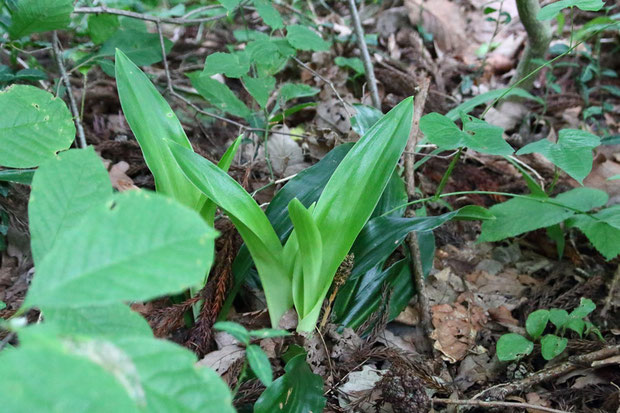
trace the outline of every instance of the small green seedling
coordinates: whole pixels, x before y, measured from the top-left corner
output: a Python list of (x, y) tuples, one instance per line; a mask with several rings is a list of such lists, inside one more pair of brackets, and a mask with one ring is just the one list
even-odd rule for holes
[(264, 329), (249, 331), (241, 325), (234, 322), (223, 321), (215, 323), (214, 329), (225, 332), (231, 335), (241, 343), (246, 348), (246, 363), (240, 375), (239, 384), (245, 375), (247, 363), (256, 376), (265, 386), (269, 386), (273, 381), (273, 374), (269, 359), (260, 346), (251, 343), (251, 339), (261, 339), (287, 336), (291, 334), (285, 330), (277, 329)]
[[(526, 329), (531, 341), (519, 334), (511, 333), (503, 335), (497, 342), (496, 350), (498, 359), (502, 361), (513, 361), (532, 353), (535, 341), (539, 340), (541, 345), (541, 354), (545, 360), (550, 360), (561, 354), (568, 344), (568, 339), (564, 337), (568, 329), (574, 331), (581, 337), (593, 333), (601, 340), (604, 341), (598, 328), (585, 319), (596, 307), (591, 299), (582, 298), (579, 306), (569, 314), (565, 309), (543, 309), (532, 312), (528, 317), (526, 323)], [(549, 322), (555, 326), (555, 334), (544, 334)]]

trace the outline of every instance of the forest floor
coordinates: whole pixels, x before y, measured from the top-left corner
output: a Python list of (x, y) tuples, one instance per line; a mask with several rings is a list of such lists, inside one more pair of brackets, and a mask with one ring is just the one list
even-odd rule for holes
[[(270, 358), (277, 377), (285, 368), (280, 356), (294, 342), (306, 348), (311, 369), (323, 378), (328, 411), (396, 412), (415, 411), (418, 401), (430, 391), (436, 399), (471, 400), (471, 411), (524, 411), (509, 404), (530, 404), (526, 411), (620, 412), (620, 364), (618, 348), (620, 329), (620, 259), (606, 260), (579, 234), (570, 232), (562, 258), (543, 229), (497, 243), (476, 243), (481, 225), (475, 221), (451, 221), (434, 231), (436, 250), (427, 285), (433, 334), (429, 337), (421, 327), (417, 298), (413, 298), (394, 319), (380, 305), (366, 323), (353, 330), (329, 323), (311, 338), (291, 337), (262, 340), (261, 345)], [(424, 111), (444, 113), (473, 96), (509, 85), (527, 38), (513, 1), (502, 1), (501, 23), (489, 19), (499, 13), (485, 14), (485, 8), (501, 4), (484, 0), (434, 0), (421, 16), (417, 0), (386, 1), (366, 5), (359, 11), (366, 31), (384, 114), (406, 97), (416, 95), (424, 78), (430, 78), (430, 89)], [(304, 52), (277, 75), (278, 82), (299, 82), (320, 89), (316, 96), (298, 102), (317, 102), (285, 119), (284, 126), (269, 135), (270, 166), (256, 144), (262, 137), (247, 138), (229, 173), (262, 204), (267, 204), (290, 177), (318, 162), (335, 146), (358, 139), (347, 112), (353, 103), (372, 104), (365, 78), (353, 69), (334, 63), (336, 57), (360, 57), (357, 44), (350, 40), (335, 43), (327, 52)], [(587, 43), (564, 64), (541, 70), (531, 91), (547, 103), (513, 102), (490, 110), (485, 120), (504, 128), (507, 140), (516, 148), (557, 133), (562, 128), (580, 128), (611, 137), (620, 135), (620, 96), (596, 92), (585, 100), (578, 79), (591, 62), (620, 74), (617, 32), (606, 37), (597, 56)], [(83, 99), (83, 123), (87, 140), (106, 162), (115, 189), (154, 188), (153, 179), (121, 111), (115, 80), (97, 68), (89, 71), (87, 85), (76, 75), (71, 77), (76, 98)], [(541, 357), (538, 343), (532, 355), (513, 362), (501, 362), (495, 355), (497, 339), (508, 332), (525, 334), (525, 319), (534, 310), (555, 308), (570, 311), (578, 307), (582, 298), (592, 299), (597, 309), (588, 317), (604, 337), (568, 335), (567, 351), (549, 362)], [(132, 306), (149, 320), (157, 335), (183, 344), (200, 354), (200, 364), (211, 366), (235, 389), (243, 363), (243, 354), (234, 340), (201, 324), (189, 329), (183, 325), (182, 311), (164, 299)], [(27, 222), (27, 188), (14, 185), (9, 196), (0, 200), (14, 219), (0, 263), (0, 300), (7, 304), (0, 316), (10, 316), (21, 304), (33, 272), (27, 233), (23, 224)], [(193, 88), (185, 73), (201, 68), (205, 57), (236, 43), (233, 31), (245, 27), (240, 19), (219, 22), (201, 32), (194, 26), (162, 25), (165, 34), (174, 44), (166, 59), (173, 86), (181, 91)], [(198, 114), (192, 106), (165, 93), (167, 75), (162, 63), (145, 68), (176, 112), (196, 152), (216, 162), (241, 131), (235, 118), (217, 120)], [(528, 191), (519, 171), (503, 158), (469, 153), (456, 166), (444, 192), (484, 190), (522, 194)], [(232, 283), (231, 264), (243, 241), (224, 215), (215, 222), (221, 235), (216, 244), (217, 262), (207, 289), (207, 311), (203, 313), (212, 326)], [(606, 179), (620, 173), (620, 144), (597, 148), (593, 170), (583, 184), (607, 191), (612, 203), (620, 203), (620, 182)], [(245, 285), (228, 318), (253, 329), (269, 326), (263, 296), (257, 285)], [(340, 36), (352, 37), (347, 2), (316, 2), (315, 18)], [(434, 194), (451, 160), (440, 153), (417, 170), (416, 181), (423, 196)], [(474, 194), (450, 197), (426, 205), (429, 216), (470, 204), (488, 207), (508, 199), (499, 195)], [(257, 379), (241, 382), (234, 402), (240, 409), (253, 403), (265, 388)], [(549, 185), (554, 179), (554, 166), (542, 156), (527, 155), (524, 160)], [(252, 99), (237, 79), (228, 79), (228, 86), (246, 103)], [(584, 111), (604, 101), (610, 110), (584, 121)], [(563, 174), (554, 186), (559, 191), (579, 187), (578, 183)], [(574, 29), (590, 21), (597, 14), (575, 10)], [(250, 13), (246, 23), (252, 30), (264, 30), (261, 19)], [(565, 26), (552, 43), (567, 43), (571, 25)], [(456, 405), (435, 401), (434, 411), (456, 411)], [(605, 77), (602, 81), (620, 91), (620, 77)], [(499, 400), (510, 403), (500, 407), (483, 406), (483, 400)], [(405, 253), (397, 250), (391, 260), (395, 261)], [(382, 291), (386, 303), (394, 292)], [(60, 38), (67, 45), (80, 39)]]

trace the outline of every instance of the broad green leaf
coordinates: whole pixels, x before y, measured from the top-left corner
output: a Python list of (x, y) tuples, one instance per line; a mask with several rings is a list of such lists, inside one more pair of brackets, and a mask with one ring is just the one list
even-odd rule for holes
[(284, 24), (281, 16), (279, 12), (272, 6), (271, 1), (265, 0), (251, 0), (256, 8), (256, 10), (265, 23), (269, 26), (274, 30), (280, 29), (284, 27)]
[[(411, 123), (413, 108), (413, 98), (407, 98), (388, 113), (367, 132), (354, 146), (345, 157), (331, 177), (319, 199), (313, 213), (313, 217), (320, 232), (323, 243), (323, 258), (321, 272), (322, 282), (316, 287), (324, 292), (319, 298), (322, 302), (336, 271), (374, 210), (398, 162), (407, 142)], [(360, 165), (374, 165), (374, 167), (360, 167)]]
[(235, 413), (232, 404), (232, 396), (228, 387), (215, 372), (206, 368), (196, 366), (196, 356), (188, 350), (168, 341), (142, 337), (120, 337), (112, 340), (113, 344), (123, 351), (135, 366), (143, 389), (147, 405), (146, 412), (161, 413)]
[(526, 198), (514, 198), (508, 201), (492, 206), (489, 210), (497, 219), (484, 221), (482, 225), (482, 232), (477, 242), (485, 242), (496, 241), (515, 236), (531, 231), (557, 224), (573, 216), (576, 210), (585, 212), (603, 205), (607, 202), (607, 195), (603, 191), (582, 187), (561, 194), (554, 198), (539, 197), (533, 196)]
[(562, 309), (552, 309), (550, 310), (549, 311), (549, 321), (557, 328), (562, 328), (568, 320), (569, 316), (567, 311)]
[(546, 233), (548, 237), (556, 243), (556, 248), (558, 259), (562, 259), (565, 246), (565, 235), (563, 230), (560, 224), (556, 224), (546, 228)]
[(550, 360), (561, 354), (567, 346), (568, 340), (565, 338), (561, 338), (552, 334), (548, 334), (541, 338), (541, 354), (545, 360)]
[(52, 248), (62, 232), (69, 230), (78, 225), (85, 214), (90, 208), (104, 203), (112, 194), (112, 187), (107, 171), (92, 147), (84, 149), (73, 149), (63, 152), (56, 157), (47, 161), (40, 166), (34, 176), (28, 207), (32, 254), (36, 265), (40, 264), (45, 256)]
[(407, 203), (408, 197), (403, 179), (400, 175), (397, 168), (392, 175), (376, 207), (371, 216), (371, 220), (379, 216), (389, 216), (402, 217), (405, 211), (405, 207), (402, 206)]
[[(333, 307), (333, 314), (337, 322), (348, 327), (356, 329), (384, 304), (382, 300), (384, 288), (391, 289), (390, 306), (390, 319), (394, 318), (404, 307), (397, 303), (400, 296), (406, 304), (415, 293), (407, 260), (400, 260), (385, 270), (381, 270), (377, 265), (354, 280), (350, 280), (340, 289)], [(349, 283), (354, 283), (353, 290), (347, 300), (341, 299), (347, 291)]]
[(241, 0), (218, 0), (219, 3), (226, 8), (229, 12), (234, 10), (238, 7), (241, 2)]
[(574, 129), (564, 129), (559, 132), (559, 137), (557, 143), (553, 143), (546, 139), (541, 140), (527, 145), (518, 151), (517, 155), (533, 153), (535, 152), (540, 153), (555, 165), (563, 170), (580, 183), (591, 172), (593, 159), (592, 150), (601, 144), (598, 137), (588, 132)]
[(255, 345), (250, 345), (246, 347), (246, 355), (249, 365), (256, 376), (265, 386), (269, 386), (273, 380), (273, 375), (270, 362), (267, 356), (259, 346)]
[(322, 37), (316, 32), (308, 27), (296, 24), (294, 25), (286, 26), (287, 33), (286, 38), (293, 47), (299, 50), (324, 51), (329, 50), (330, 43), (322, 39)]
[(594, 246), (607, 260), (611, 260), (620, 254), (620, 206), (617, 205), (604, 209), (592, 215), (579, 215), (574, 217), (567, 221), (567, 227), (578, 227), (588, 238)]
[(0, 166), (19, 168), (28, 168), (37, 166), (46, 160), (52, 158), (58, 151), (66, 149), (72, 144), (76, 132), (72, 117), (66, 105), (62, 100), (43, 90), (33, 86), (15, 85), (0, 92), (0, 106), (2, 110), (0, 117)]
[(580, 305), (570, 313), (570, 318), (578, 318), (582, 319), (586, 317), (596, 309), (596, 306), (592, 300), (587, 298), (580, 298)]
[(217, 234), (200, 217), (197, 213), (166, 197), (145, 191), (128, 191), (115, 196), (106, 203), (92, 208), (75, 228), (63, 232), (40, 264), (26, 298), (24, 307), (38, 306), (42, 309), (65, 307), (73, 308), (89, 305), (106, 305), (121, 301), (147, 300), (167, 294), (179, 292), (202, 281), (213, 260), (213, 240)]
[(478, 220), (482, 221), (487, 220), (492, 220), (496, 217), (487, 209), (483, 207), (476, 205), (468, 205), (463, 207), (458, 210), (456, 216), (452, 219), (457, 220)]
[(282, 246), (267, 217), (252, 197), (235, 181), (223, 171), (209, 161), (183, 147), (171, 143), (171, 150), (182, 171), (199, 190), (223, 209), (227, 213), (247, 245), (256, 265), (264, 288), (273, 328), (277, 326), (281, 317), (292, 305), (291, 281), (290, 274), (286, 273), (280, 262), (282, 251)]
[(521, 335), (513, 333), (509, 333), (501, 336), (498, 341), (496, 347), (496, 355), (500, 361), (511, 361), (516, 360), (526, 355), (529, 355), (533, 351), (534, 345), (533, 343)]
[(322, 412), (327, 401), (323, 395), (323, 381), (320, 375), (313, 374), (305, 360), (305, 353), (292, 358), (285, 366), (285, 374), (273, 382), (261, 395), (254, 406), (254, 413), (293, 412), (305, 413), (314, 412)]
[[(117, 64), (120, 54), (125, 59), (138, 66), (147, 66), (162, 61), (161, 45), (159, 35), (155, 33), (151, 33), (128, 29), (119, 30), (106, 40), (98, 54), (101, 57), (116, 56)], [(172, 47), (172, 43), (169, 39), (164, 39), (165, 48), (168, 54)], [(124, 68), (129, 69), (129, 64), (124, 63)]]
[(118, 412), (135, 413), (142, 412), (121, 382), (102, 367), (81, 356), (74, 354), (65, 346), (55, 340), (47, 340), (37, 345), (23, 345), (18, 349), (4, 350), (0, 355), (0, 397), (2, 401), (2, 409), (7, 412), (16, 413), (49, 412), (100, 413)]
[(469, 99), (447, 113), (445, 116), (454, 121), (458, 120), (463, 112), (466, 114), (472, 111), (475, 107), (492, 101), (500, 97), (505, 93), (504, 98), (514, 96), (535, 101), (541, 104), (545, 103), (542, 99), (534, 96), (524, 89), (516, 88), (503, 88), (494, 90), (481, 94)]
[(561, 11), (566, 8), (575, 7), (585, 11), (598, 11), (606, 4), (601, 0), (560, 0), (543, 7), (537, 15), (537, 19), (543, 21), (552, 19)]
[[(300, 172), (280, 189), (268, 206), (265, 213), (281, 242), (287, 239), (293, 228), (288, 212), (288, 204), (296, 197), (306, 207), (317, 201), (324, 187), (340, 162), (352, 147), (353, 143), (346, 143), (336, 147), (316, 164)], [(241, 247), (233, 264), (233, 271), (235, 278), (235, 283), (221, 313), (221, 317), (226, 313), (238, 291), (251, 273), (251, 268), (253, 263), (246, 244)]]
[(0, 170), (0, 181), (17, 183), (29, 185), (31, 184), (35, 171), (34, 169), (28, 169), (24, 170)]
[(218, 81), (207, 76), (203, 76), (199, 73), (188, 74), (192, 84), (201, 96), (214, 106), (223, 111), (242, 118), (246, 119), (251, 116), (251, 111), (226, 85)]
[(503, 138), (503, 129), (499, 127), (491, 125), (484, 121), (468, 116), (463, 116), (464, 129), (462, 130), (448, 117), (436, 113), (432, 113), (422, 117), (420, 121), (420, 129), (425, 135), (430, 142), (435, 144), (439, 147), (447, 150), (462, 147), (467, 147), (482, 153), (497, 155), (509, 155), (513, 153), (513, 149)]
[(360, 104), (354, 104), (356, 115), (351, 118), (351, 124), (352, 128), (358, 135), (362, 136), (384, 115), (381, 111), (371, 106)]
[(170, 152), (167, 142), (171, 141), (191, 150), (191, 145), (178, 119), (169, 105), (146, 76), (122, 51), (118, 50), (116, 60), (116, 73), (118, 93), (125, 117), (141, 147), (147, 165), (153, 174), (157, 191), (174, 199), (198, 211), (204, 203), (205, 199), (195, 187), (189, 182), (178, 168)]
[(207, 56), (204, 69), (201, 75), (209, 77), (215, 74), (223, 74), (230, 78), (238, 78), (247, 74), (250, 68), (250, 62), (244, 53), (228, 53), (216, 52)]
[(550, 315), (548, 310), (541, 309), (533, 312), (529, 315), (526, 321), (526, 330), (529, 335), (533, 340), (537, 340), (541, 336), (545, 329), (549, 320)]
[(363, 62), (358, 57), (347, 58), (339, 56), (334, 59), (334, 63), (341, 67), (346, 67), (350, 68), (354, 71), (356, 75), (361, 75), (365, 74), (365, 68)]
[(574, 331), (580, 336), (578, 337), (582, 337), (585, 326), (585, 321), (581, 318), (575, 318), (569, 317), (569, 318), (565, 325), (566, 328)]
[(32, 34), (66, 28), (70, 22), (70, 15), (73, 10), (73, 0), (18, 0), (16, 9), (11, 14), (11, 23), (8, 29), (11, 38), (16, 39)]
[(221, 321), (214, 324), (213, 328), (216, 330), (225, 332), (231, 335), (241, 343), (248, 346), (250, 342), (250, 335), (246, 328), (238, 323), (225, 321)]
[(252, 96), (259, 104), (261, 108), (265, 108), (267, 104), (272, 91), (274, 90), (276, 81), (275, 77), (270, 76), (257, 78), (252, 77), (248, 76), (243, 76), (243, 83), (245, 87)]
[(7, 306), (5, 302), (0, 300), (0, 310), (4, 310)]
[(120, 303), (115, 303), (107, 306), (89, 306), (74, 308), (50, 308), (44, 312), (45, 322), (53, 324), (57, 328), (59, 333), (66, 335), (82, 335), (96, 337), (153, 336), (150, 326), (142, 316), (136, 312), (131, 310), (127, 305)]
[[(298, 330), (305, 331), (312, 330), (321, 309), (323, 292), (319, 287), (322, 283), (320, 271), (322, 264), (322, 249), (323, 245), (320, 232), (310, 212), (295, 198), (289, 204), (288, 208), (290, 217), (294, 225), (299, 251), (298, 260), (301, 260), (301, 271), (293, 274), (293, 300), (299, 316)], [(308, 319), (310, 324), (306, 325)]]
[(620, 180), (620, 174), (618, 174), (613, 176), (609, 178), (607, 179), (609, 180)]
[(103, 43), (107, 40), (119, 30), (120, 24), (118, 16), (105, 14), (94, 14), (89, 16), (87, 20), (88, 28), (88, 33), (94, 44), (99, 44)]

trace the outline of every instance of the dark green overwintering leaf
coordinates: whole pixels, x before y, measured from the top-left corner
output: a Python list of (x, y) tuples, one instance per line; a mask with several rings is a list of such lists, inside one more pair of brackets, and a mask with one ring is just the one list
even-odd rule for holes
[(592, 215), (578, 215), (568, 220), (567, 227), (577, 227), (587, 236), (589, 240), (594, 246), (607, 260), (611, 260), (620, 254), (620, 205), (615, 205), (605, 209)]
[(12, 39), (17, 39), (32, 34), (66, 28), (70, 22), (70, 15), (73, 10), (73, 0), (21, 0), (17, 2), (17, 7), (11, 14), (11, 24), (9, 28), (9, 33)]
[(354, 104), (354, 106), (356, 113), (351, 119), (351, 126), (353, 130), (361, 136), (380, 119), (384, 115), (381, 111), (371, 106), (360, 104)]
[(552, 19), (561, 11), (566, 8), (575, 7), (585, 11), (598, 11), (606, 4), (601, 0), (561, 0), (547, 5), (541, 9), (537, 16), (537, 20), (548, 20)]
[(273, 380), (273, 375), (269, 359), (259, 345), (250, 345), (246, 347), (246, 355), (249, 365), (256, 376), (265, 386), (269, 386)]
[(322, 39), (322, 37), (316, 32), (308, 27), (296, 24), (294, 25), (286, 26), (287, 33), (286, 38), (293, 47), (299, 50), (324, 51), (329, 50), (330, 43)]
[(31, 194), (28, 205), (29, 225), (31, 237), (31, 248), (34, 261), (37, 266), (41, 263), (44, 257), (52, 248), (63, 231), (69, 230), (78, 225), (83, 217), (91, 207), (103, 204), (112, 194), (112, 186), (106, 169), (92, 146), (85, 149), (72, 149), (64, 152), (42, 164), (34, 175)]
[(592, 150), (600, 145), (600, 139), (596, 136), (586, 131), (574, 129), (562, 129), (559, 133), (559, 137), (557, 143), (553, 143), (546, 139), (531, 143), (518, 150), (517, 155), (533, 153), (537, 152), (544, 156), (555, 165), (563, 170), (581, 184), (584, 178), (589, 174), (592, 168), (593, 158)]
[(26, 169), (22, 170), (14, 169), (10, 169), (8, 170), (0, 170), (0, 181), (17, 183), (29, 185), (32, 181), (35, 171), (34, 169)]
[(180, 292), (203, 281), (204, 275), (211, 266), (216, 232), (206, 224), (198, 214), (167, 197), (143, 190), (125, 192), (115, 196), (105, 203), (91, 208), (78, 225), (68, 231), (63, 231), (38, 267), (24, 304), (25, 308), (35, 306), (42, 309), (64, 307), (75, 308), (88, 305), (105, 305), (123, 301), (148, 300), (162, 295)]
[(254, 413), (292, 412), (299, 413), (322, 412), (325, 406), (326, 400), (323, 395), (323, 382), (322, 378), (311, 371), (305, 359), (305, 354), (301, 354), (291, 359), (285, 366), (285, 374), (276, 380), (261, 394), (254, 407)]
[(28, 168), (37, 166), (46, 160), (52, 158), (57, 152), (68, 148), (74, 140), (76, 131), (74, 122), (68, 108), (62, 100), (43, 90), (33, 86), (19, 85), (14, 85), (0, 92), (0, 106), (2, 110), (0, 117), (0, 166), (19, 168)]
[(188, 75), (193, 85), (203, 98), (214, 106), (223, 111), (242, 118), (247, 119), (251, 116), (252, 112), (248, 108), (226, 85), (218, 81), (207, 76), (203, 76), (199, 73), (190, 73)]

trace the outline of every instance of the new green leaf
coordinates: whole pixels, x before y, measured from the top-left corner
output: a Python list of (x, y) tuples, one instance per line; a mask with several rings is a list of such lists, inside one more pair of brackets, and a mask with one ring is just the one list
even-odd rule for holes
[(527, 332), (533, 340), (537, 340), (541, 336), (545, 329), (549, 320), (550, 315), (548, 310), (541, 309), (533, 312), (529, 315), (526, 321), (526, 330)]
[(501, 335), (496, 346), (496, 353), (499, 360), (504, 361), (511, 361), (516, 360), (526, 355), (529, 355), (533, 351), (534, 345), (533, 343), (521, 335), (513, 333)]
[(566, 338), (561, 338), (555, 335), (551, 334), (546, 334), (541, 340), (541, 354), (545, 360), (550, 360), (554, 358), (563, 352), (567, 345), (568, 341)]
[(5, 167), (24, 168), (34, 167), (51, 158), (59, 151), (66, 149), (70, 146), (75, 138), (75, 126), (68, 108), (62, 100), (43, 90), (33, 86), (15, 85), (0, 92), (0, 106), (2, 110), (0, 117), (0, 165)]

